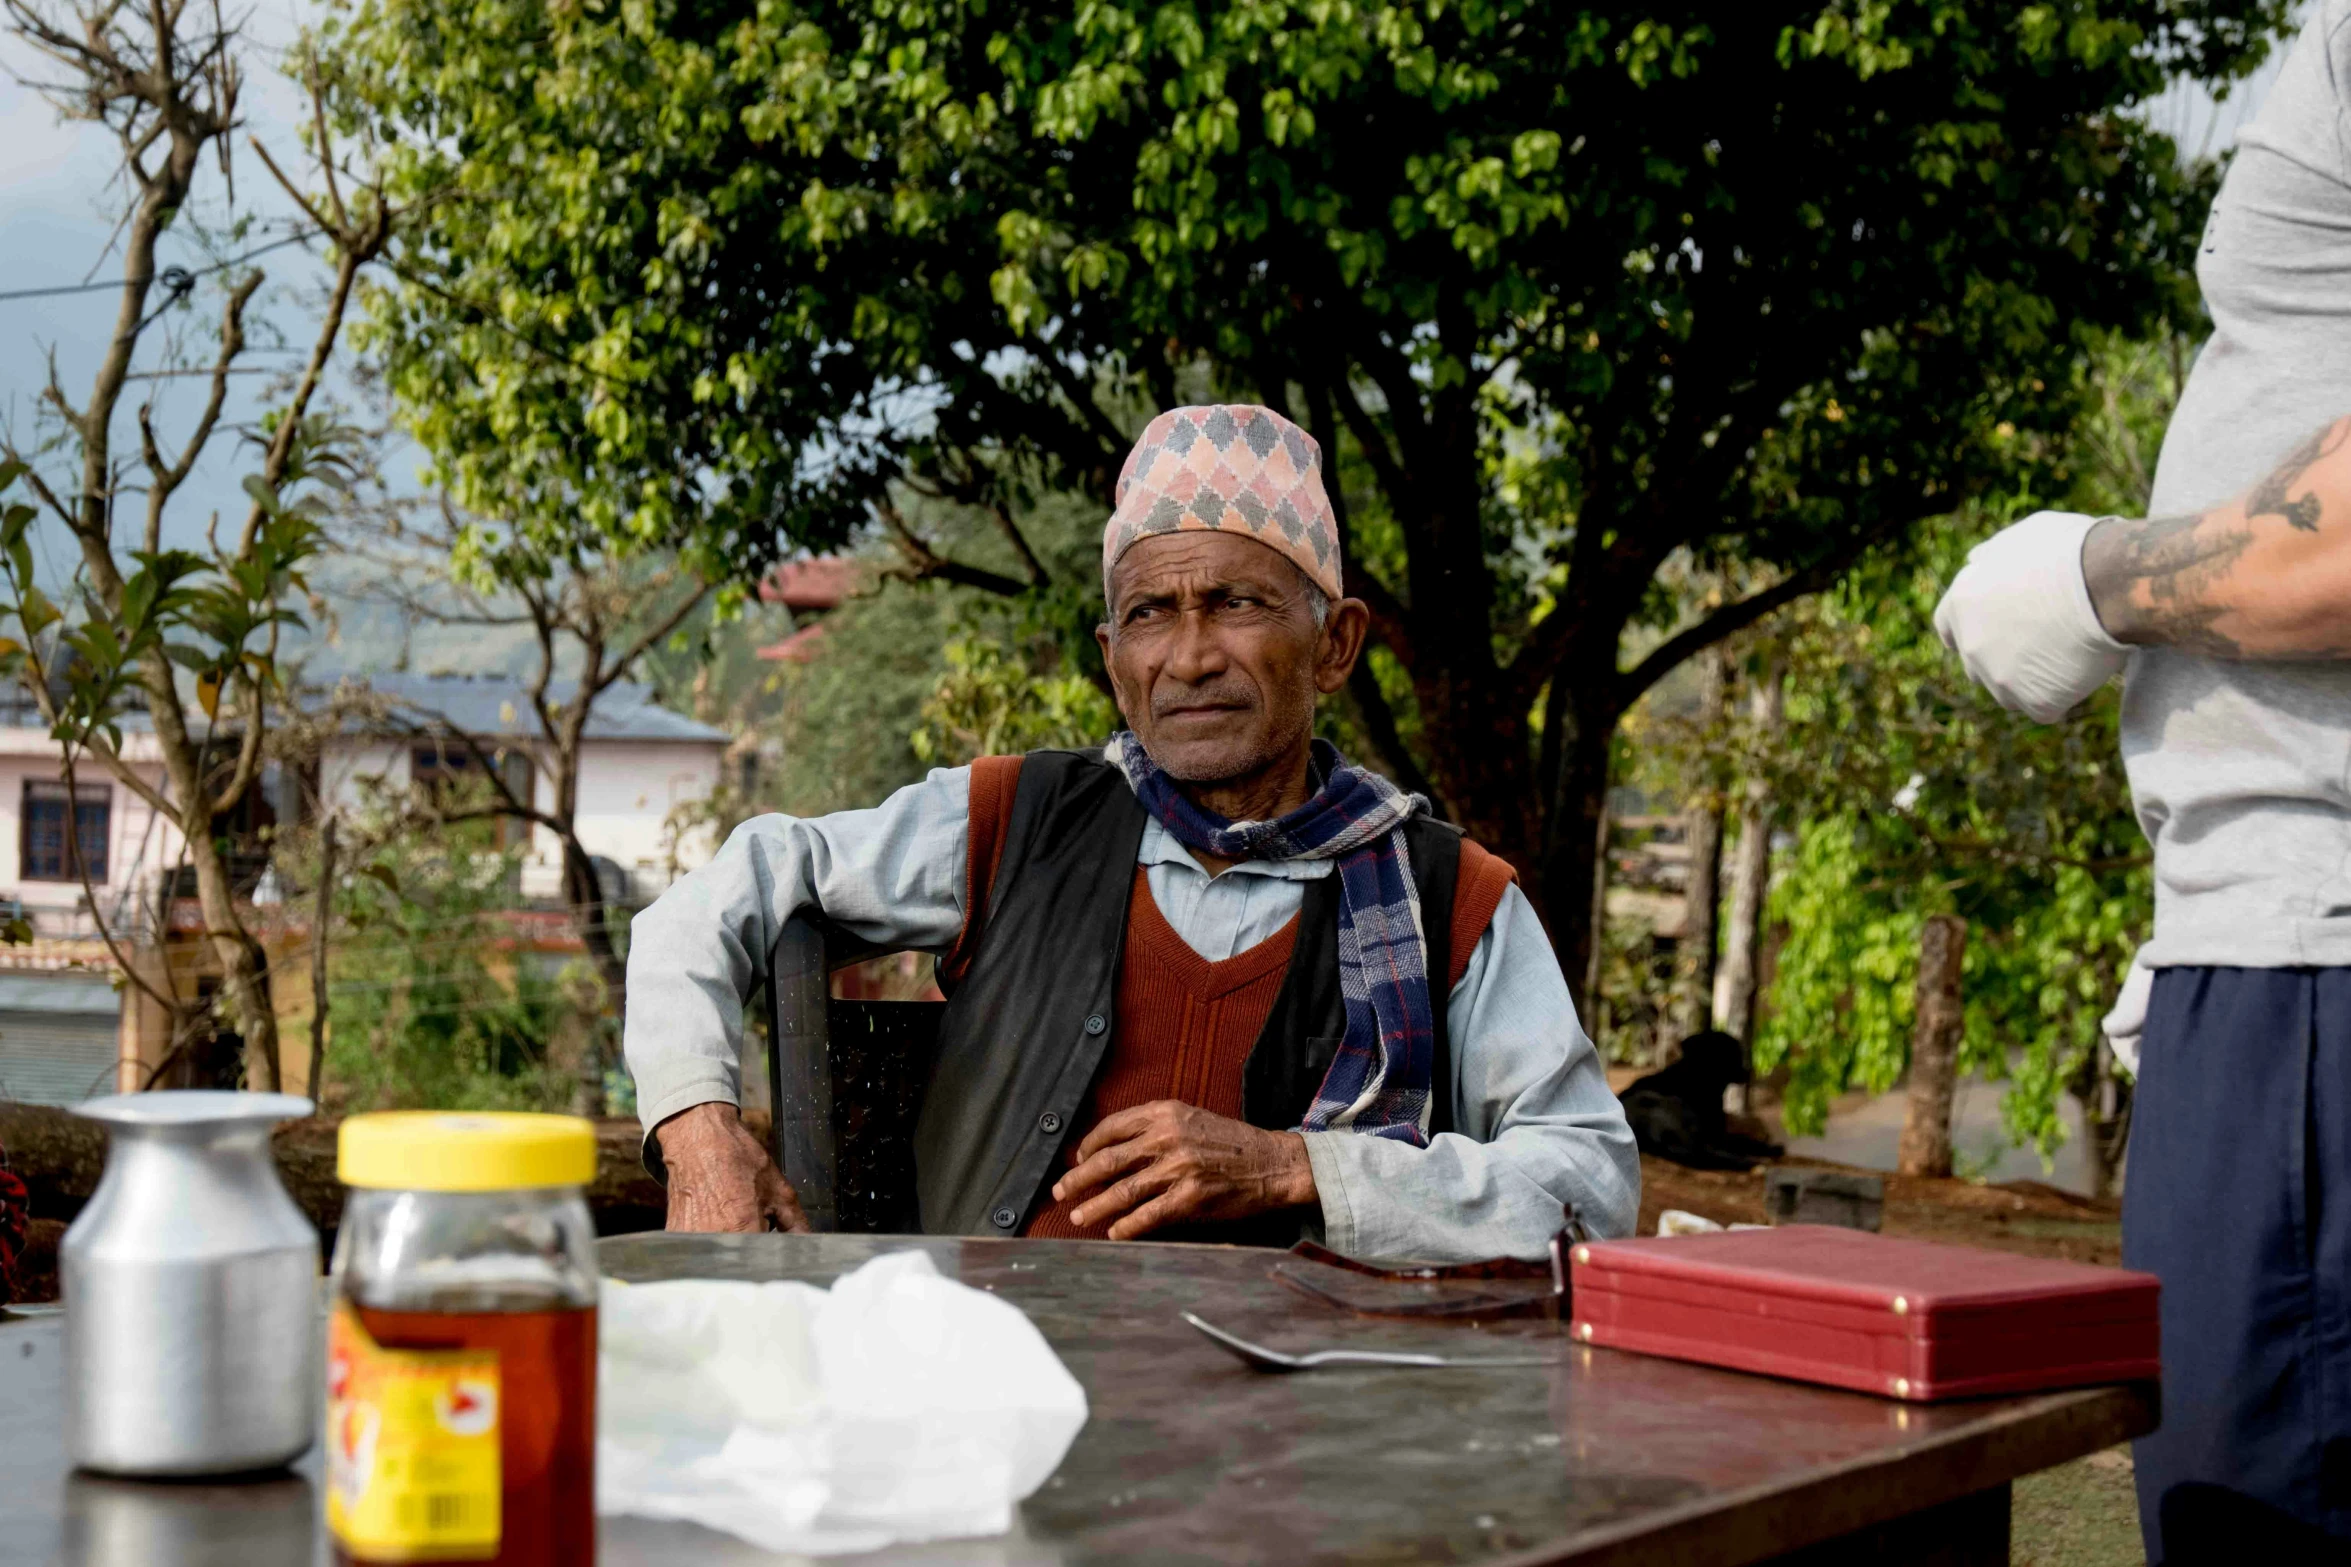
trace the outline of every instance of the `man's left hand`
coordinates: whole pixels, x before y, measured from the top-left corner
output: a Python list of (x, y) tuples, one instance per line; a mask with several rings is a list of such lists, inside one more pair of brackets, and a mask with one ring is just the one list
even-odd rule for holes
[(1228, 1220), (1317, 1202), (1318, 1196), (1304, 1139), (1298, 1132), (1271, 1132), (1173, 1100), (1159, 1100), (1106, 1117), (1079, 1143), (1076, 1166), (1051, 1189), (1056, 1202), (1095, 1193), (1070, 1212), (1071, 1222), (1084, 1227), (1112, 1220), (1108, 1233), (1113, 1240), (1131, 1239), (1162, 1226), (1185, 1221)]

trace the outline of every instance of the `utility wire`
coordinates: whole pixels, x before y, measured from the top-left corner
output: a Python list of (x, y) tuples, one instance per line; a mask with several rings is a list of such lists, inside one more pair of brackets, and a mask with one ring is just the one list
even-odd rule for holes
[(196, 279), (243, 263), (263, 254), (311, 239), (315, 231), (307, 229), (225, 260), (199, 268), (166, 267), (142, 279), (112, 279), (78, 285), (66, 285), (0, 292), (0, 302), (113, 290), (131, 285), (161, 281), (176, 297), (185, 295)]

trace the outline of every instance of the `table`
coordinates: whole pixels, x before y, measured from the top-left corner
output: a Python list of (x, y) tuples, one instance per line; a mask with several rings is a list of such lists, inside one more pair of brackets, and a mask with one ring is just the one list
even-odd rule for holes
[[(2010, 1481), (2153, 1429), (2159, 1404), (2151, 1383), (1936, 1406), (1909, 1405), (1574, 1345), (1552, 1324), (1524, 1320), (1472, 1328), (1346, 1317), (1270, 1280), (1267, 1252), (1171, 1245), (856, 1237), (650, 1235), (602, 1241), (601, 1264), (614, 1277), (830, 1278), (880, 1252), (920, 1246), (949, 1274), (1021, 1305), (1087, 1389), (1093, 1413), (1064, 1463), (1005, 1538), (878, 1553), (892, 1567), (1071, 1567), (1114, 1562), (1470, 1561), (1499, 1567), (1893, 1563), (1970, 1567), (2006, 1562)], [(59, 1444), (59, 1321), (53, 1316), (0, 1322), (0, 1565), (287, 1567), (326, 1560), (316, 1529), (315, 1459), (264, 1485), (152, 1485), (67, 1474)], [(1368, 1346), (1556, 1356), (1556, 1367), (1329, 1372), (1279, 1377), (1250, 1372), (1176, 1320), (1181, 1308), (1275, 1347)], [(599, 1555), (604, 1566), (773, 1563), (778, 1559), (691, 1526), (608, 1518)]]

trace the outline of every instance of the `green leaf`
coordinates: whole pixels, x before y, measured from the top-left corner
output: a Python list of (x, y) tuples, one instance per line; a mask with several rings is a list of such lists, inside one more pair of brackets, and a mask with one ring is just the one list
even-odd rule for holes
[(37, 585), (26, 581), (17, 613), (29, 637), (37, 637), (40, 633), (61, 620), (61, 614)]

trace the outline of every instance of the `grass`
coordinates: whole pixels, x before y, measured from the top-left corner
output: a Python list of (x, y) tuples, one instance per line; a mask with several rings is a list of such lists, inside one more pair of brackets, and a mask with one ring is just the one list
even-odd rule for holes
[(2144, 1558), (2139, 1531), (2129, 1448), (2120, 1446), (2016, 1482), (2013, 1489), (2011, 1567), (2143, 1567)]

